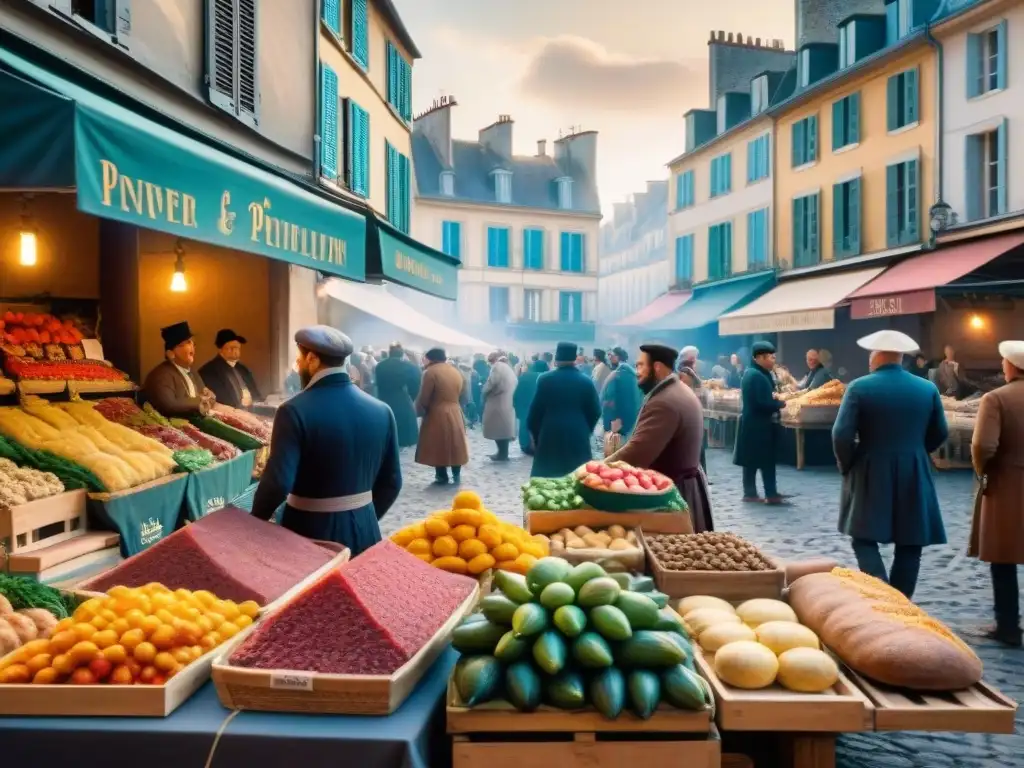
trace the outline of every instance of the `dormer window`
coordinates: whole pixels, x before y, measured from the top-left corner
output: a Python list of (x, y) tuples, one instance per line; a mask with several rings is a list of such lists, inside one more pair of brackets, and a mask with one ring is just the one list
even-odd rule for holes
[(567, 210), (571, 210), (573, 206), (572, 191), (573, 179), (570, 177), (562, 177), (557, 180), (558, 196), (558, 204), (560, 209)]
[(767, 75), (763, 75), (755, 78), (751, 81), (751, 115), (757, 115), (766, 110), (768, 106), (769, 84)]
[(512, 172), (505, 170), (494, 170), (495, 193), (496, 201), (503, 204), (511, 204), (511, 184)]
[(443, 171), (440, 175), (440, 188), (442, 196), (453, 197), (454, 195), (454, 173), (451, 171)]

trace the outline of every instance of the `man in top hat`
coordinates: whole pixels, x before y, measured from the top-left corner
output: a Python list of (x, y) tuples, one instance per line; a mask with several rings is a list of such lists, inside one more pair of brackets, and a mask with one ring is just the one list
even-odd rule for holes
[[(947, 439), (948, 429), (938, 389), (932, 383), (907, 372), (902, 365), (904, 355), (917, 352), (918, 344), (903, 333), (886, 329), (860, 339), (858, 345), (870, 351), (869, 374), (852, 382), (847, 388), (832, 433), (834, 451), (843, 480), (838, 530), (852, 538), (852, 546), (861, 571), (885, 581), (911, 599), (916, 586), (923, 546), (947, 543), (933, 478), (930, 456)], [(894, 560), (888, 574), (877, 546), (883, 543), (895, 544)]]
[(639, 389), (646, 395), (633, 432), (627, 443), (610, 457), (607, 461), (623, 461), (634, 466), (658, 471), (672, 479), (688, 505), (694, 532), (713, 531), (710, 497), (705, 476), (700, 464), (704, 432), (703, 406), (691, 388), (683, 384), (674, 372), (677, 355), (676, 350), (661, 344), (641, 345), (636, 368), (639, 381)]
[(218, 354), (198, 370), (203, 381), (215, 395), (217, 402), (236, 408), (248, 408), (263, 399), (251, 371), (240, 361), (242, 348), (248, 341), (230, 329), (222, 329), (216, 334), (215, 343)]
[(183, 417), (208, 413), (214, 402), (214, 394), (206, 387), (200, 374), (193, 369), (195, 350), (193, 335), (187, 322), (180, 322), (161, 329), (161, 335), (164, 341), (165, 359), (148, 374), (143, 384), (143, 393), (146, 399), (158, 412), (167, 417)]
[[(743, 502), (783, 505), (786, 499), (778, 491), (776, 483), (776, 448), (781, 432), (780, 413), (785, 404), (775, 397), (775, 385), (773, 374), (775, 363), (775, 347), (768, 342), (758, 341), (752, 346), (752, 365), (745, 370), (741, 383), (741, 394), (742, 404), (734, 452), (734, 464), (743, 468)], [(756, 480), (758, 470), (761, 474), (765, 494), (763, 498), (758, 495)]]
[(603, 426), (605, 431), (620, 434), (624, 442), (630, 435), (635, 425), (641, 404), (642, 396), (637, 385), (637, 373), (629, 363), (628, 354), (624, 348), (617, 346), (611, 350), (612, 371), (606, 380), (601, 396), (603, 403)]
[(279, 406), (274, 421), (270, 457), (254, 499), (252, 514), (259, 519), (270, 520), (284, 503), (281, 525), (311, 539), (337, 542), (347, 546), (355, 556), (382, 539), (378, 522), (398, 498), (402, 483), (397, 428), (391, 409), (354, 385), (346, 371), (346, 362), (354, 349), (347, 335), (329, 326), (319, 325), (301, 329), (294, 338), (298, 346), (297, 364), (304, 390)]

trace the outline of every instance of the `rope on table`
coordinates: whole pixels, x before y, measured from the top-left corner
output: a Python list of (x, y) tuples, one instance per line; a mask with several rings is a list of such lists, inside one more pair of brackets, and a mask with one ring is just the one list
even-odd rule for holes
[(219, 727), (215, 735), (212, 746), (205, 764), (204, 768), (212, 768), (213, 763), (216, 751), (222, 736), (231, 722), (242, 710), (235, 709), (231, 711), (226, 717)]

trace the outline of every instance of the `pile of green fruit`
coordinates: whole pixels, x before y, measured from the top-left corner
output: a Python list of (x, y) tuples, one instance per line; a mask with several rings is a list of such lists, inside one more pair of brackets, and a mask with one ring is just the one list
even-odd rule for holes
[(667, 597), (654, 591), (650, 578), (608, 573), (596, 563), (586, 561), (574, 567), (558, 557), (544, 557), (524, 575), (496, 570), (493, 583), (497, 591), (481, 600), (481, 612), (468, 617), (454, 632), (453, 645), (462, 655), (452, 676), (462, 704), (471, 707), (502, 698), (522, 712), (533, 711), (543, 703), (569, 711), (592, 706), (608, 719), (616, 719), (626, 707), (644, 720), (651, 717), (662, 700), (679, 709), (698, 711), (714, 707), (710, 686), (694, 671), (691, 643), (679, 615), (666, 606)]
[(522, 486), (522, 496), (525, 507), (530, 510), (542, 510), (553, 511), (581, 509), (585, 502), (577, 493), (575, 475), (569, 475), (562, 478), (533, 478), (526, 484)]

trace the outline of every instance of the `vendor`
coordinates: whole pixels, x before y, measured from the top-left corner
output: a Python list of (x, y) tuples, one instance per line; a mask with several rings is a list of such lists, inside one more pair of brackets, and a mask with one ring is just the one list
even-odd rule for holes
[(217, 402), (236, 408), (249, 408), (256, 402), (263, 400), (250, 369), (240, 361), (242, 346), (246, 344), (247, 340), (230, 329), (222, 329), (216, 334), (215, 343), (219, 353), (198, 370), (202, 379), (215, 395)]
[(944, 357), (937, 367), (936, 382), (941, 395), (952, 397), (959, 397), (962, 386), (961, 366), (955, 358), (955, 349), (950, 345), (945, 345), (944, 350)]
[(147, 376), (143, 385), (143, 393), (147, 401), (161, 414), (168, 417), (184, 417), (208, 413), (214, 402), (215, 396), (205, 385), (199, 373), (192, 369), (195, 357), (193, 335), (187, 322), (180, 322), (161, 329), (165, 352), (165, 361), (156, 366)]
[(808, 372), (798, 383), (797, 388), (802, 391), (808, 391), (818, 389), (833, 378), (830, 372), (821, 362), (818, 350), (814, 349), (809, 349), (806, 354), (806, 361), (808, 368)]

